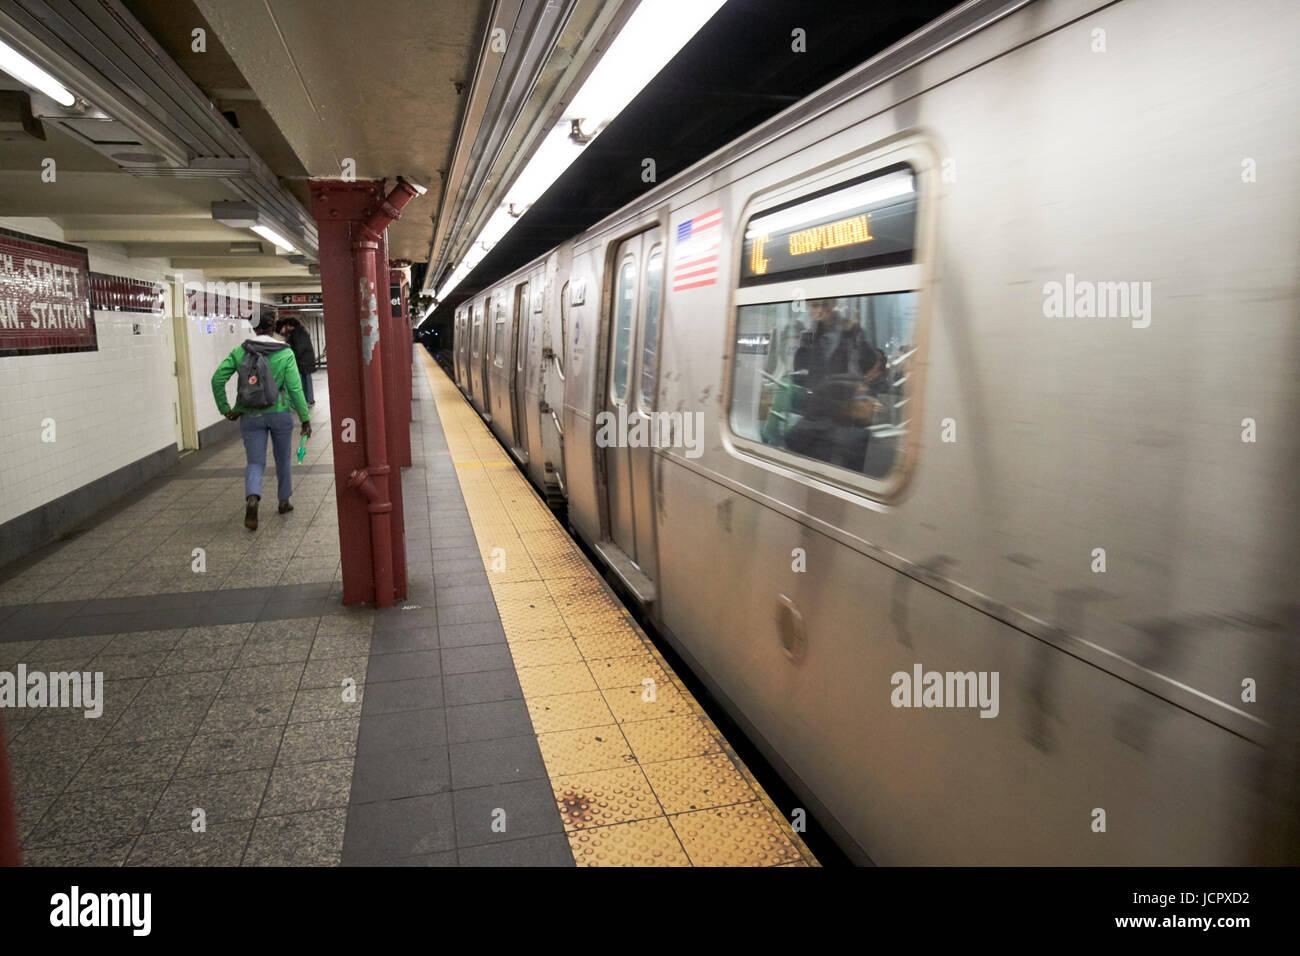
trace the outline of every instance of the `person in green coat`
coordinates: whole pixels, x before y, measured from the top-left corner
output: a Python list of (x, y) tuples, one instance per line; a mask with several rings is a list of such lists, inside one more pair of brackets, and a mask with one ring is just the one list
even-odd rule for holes
[[(273, 336), (274, 320), (270, 313), (265, 313), (256, 328), (254, 336), (232, 351), (218, 367), (212, 378), (212, 388), (218, 409), (229, 420), (239, 420), (246, 456), (245, 494), (246, 498), (245, 526), (251, 530), (257, 529), (262, 479), (266, 464), (268, 434), (271, 440), (276, 465), (280, 515), (291, 511), (292, 482), (291, 475), (293, 412), (300, 418), (303, 437), (311, 436), (310, 418), (294, 353), (284, 341)], [(226, 395), (226, 383), (238, 370), (245, 356), (249, 352), (266, 356), (272, 377), (278, 389), (278, 400), (266, 408), (246, 408), (237, 403), (232, 409)]]

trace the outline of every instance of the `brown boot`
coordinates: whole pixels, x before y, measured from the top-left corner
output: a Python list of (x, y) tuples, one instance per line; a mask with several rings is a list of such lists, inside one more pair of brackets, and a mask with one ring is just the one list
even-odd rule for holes
[(283, 499), (279, 501), (278, 511), (281, 515), (293, 511), (294, 510), (291, 501), (287, 499)]
[(258, 505), (260, 501), (260, 496), (256, 495), (248, 495), (246, 499), (246, 510), (244, 523), (246, 528), (250, 530), (256, 530), (258, 526)]

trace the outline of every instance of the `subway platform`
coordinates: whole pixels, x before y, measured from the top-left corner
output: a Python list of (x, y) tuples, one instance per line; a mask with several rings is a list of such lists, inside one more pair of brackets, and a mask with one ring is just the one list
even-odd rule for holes
[(7, 569), (0, 586), (0, 670), (85, 671), (103, 673), (103, 714), (92, 719), (73, 709), (25, 708), (3, 710), (26, 865), (308, 865), (687, 865), (807, 866), (817, 861), (445, 374), (420, 349), (413, 382), (412, 467), (403, 471), (409, 598), (394, 608), (343, 607), (326, 389), (319, 386), (307, 458), (294, 468), (294, 512), (275, 515), (273, 489), (256, 533), (243, 528), (243, 450), (237, 441), (195, 453), (83, 530)]

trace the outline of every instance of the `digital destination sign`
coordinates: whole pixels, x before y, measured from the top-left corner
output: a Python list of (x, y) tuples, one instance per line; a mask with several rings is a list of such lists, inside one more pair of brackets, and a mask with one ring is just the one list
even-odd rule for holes
[(896, 166), (759, 213), (750, 219), (745, 232), (740, 282), (742, 286), (832, 274), (866, 268), (913, 262), (917, 199), (914, 173), (906, 165)]

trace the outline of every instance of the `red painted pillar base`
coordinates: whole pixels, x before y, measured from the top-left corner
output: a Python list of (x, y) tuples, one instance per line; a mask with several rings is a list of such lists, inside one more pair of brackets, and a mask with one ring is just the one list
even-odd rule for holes
[(7, 744), (3, 722), (3, 715), (0, 713), (0, 866), (21, 866), (21, 856), (18, 837), (16, 809), (12, 789), (7, 753)]
[[(402, 559), (392, 562), (392, 594), (376, 594), (372, 510), (372, 497), (381, 475), (368, 476), (367, 438), (374, 449), (374, 432), (381, 436), (380, 447), (392, 448), (383, 407), (387, 381), (400, 366), (389, 363), (372, 407), (367, 408), (365, 376), (371, 364), (364, 359), (362, 303), (357, 284), (362, 256), (375, 256), (373, 251), (361, 251), (362, 223), (377, 209), (385, 196), (382, 182), (311, 181), (312, 208), (318, 230), (334, 458), (335, 482), (343, 578), (343, 604), (370, 602), (383, 608), (406, 596), (404, 533), (402, 529), (400, 459), (387, 455), (388, 504), (396, 503), (389, 514), (389, 553)], [(382, 287), (374, 291), (381, 311), (377, 328), (366, 328), (367, 335), (380, 334), (377, 345), (371, 340), (371, 360), (383, 366), (385, 338), (392, 338), (382, 319), (388, 291)], [(386, 268), (377, 274), (381, 283), (386, 279)]]

